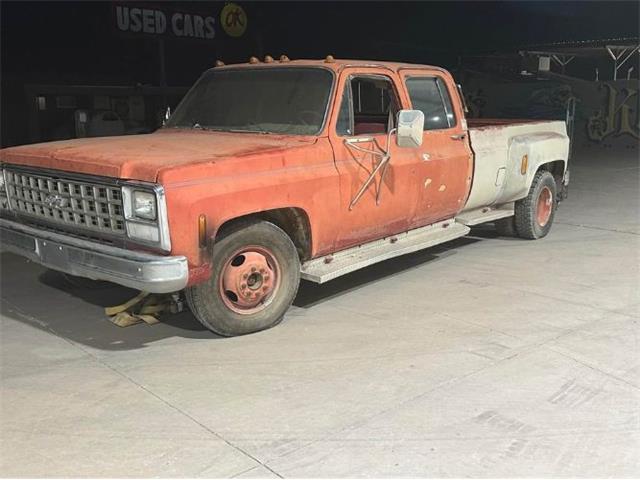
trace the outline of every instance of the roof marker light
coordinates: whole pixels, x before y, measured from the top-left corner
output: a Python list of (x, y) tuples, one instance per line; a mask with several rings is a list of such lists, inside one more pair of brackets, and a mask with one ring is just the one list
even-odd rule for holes
[(273, 63), (274, 61), (273, 57), (269, 55), (266, 55), (264, 59), (264, 63)]
[(251, 58), (250, 56), (249, 63), (252, 64), (256, 64), (260, 62), (258, 58), (254, 56), (252, 56)]
[(279, 59), (280, 62), (288, 62), (290, 61), (289, 57), (285, 55), (281, 55)]
[(215, 65), (215, 67), (221, 67), (225, 65), (225, 63), (220, 60), (216, 60)]
[(331, 55), (327, 55), (324, 61), (326, 63), (334, 63), (335, 61), (334, 57)]

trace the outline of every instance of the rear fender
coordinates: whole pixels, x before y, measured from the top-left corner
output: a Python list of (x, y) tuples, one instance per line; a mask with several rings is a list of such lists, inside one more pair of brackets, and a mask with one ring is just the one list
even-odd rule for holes
[(569, 141), (568, 136), (553, 132), (542, 132), (540, 133), (528, 134), (512, 137), (509, 142), (508, 163), (505, 173), (504, 187), (500, 197), (500, 203), (515, 201), (525, 197), (528, 193), (535, 175), (538, 170), (545, 168), (553, 173), (557, 183), (561, 185), (566, 171), (569, 151)]

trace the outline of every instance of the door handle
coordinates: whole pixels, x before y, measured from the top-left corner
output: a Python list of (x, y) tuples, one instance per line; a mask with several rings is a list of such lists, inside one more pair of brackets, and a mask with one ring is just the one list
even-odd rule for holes
[(466, 134), (455, 134), (450, 136), (450, 138), (454, 140), (463, 140), (466, 138)]

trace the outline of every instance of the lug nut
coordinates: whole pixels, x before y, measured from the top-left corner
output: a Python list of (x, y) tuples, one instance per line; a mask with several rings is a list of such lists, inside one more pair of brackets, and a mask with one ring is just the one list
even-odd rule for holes
[(245, 281), (248, 277), (248, 274), (244, 273), (246, 274), (243, 274), (243, 279), (245, 279)]
[(246, 289), (247, 285), (246, 284), (242, 284), (241, 287), (242, 290)]
[(251, 272), (255, 273), (257, 270), (257, 268), (255, 267), (251, 267)]

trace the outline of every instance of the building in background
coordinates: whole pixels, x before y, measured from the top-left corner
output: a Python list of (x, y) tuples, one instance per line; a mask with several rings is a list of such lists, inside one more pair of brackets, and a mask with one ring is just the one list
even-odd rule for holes
[(461, 59), (460, 66), (456, 74), (464, 86), (471, 117), (566, 119), (568, 114), (572, 119), (574, 142), (580, 144), (610, 146), (614, 143), (637, 149), (640, 138), (640, 84), (638, 80), (638, 65), (640, 57), (640, 39), (635, 37), (566, 42), (561, 44), (539, 45), (491, 55), (479, 55)]
[[(2, 117), (0, 143), (4, 146), (75, 137), (151, 132), (160, 126), (167, 106), (173, 108), (195, 80), (219, 58), (226, 63), (244, 62), (252, 55), (260, 57), (323, 58), (329, 53), (339, 58), (390, 60), (438, 65), (453, 71), (468, 97), (472, 115), (490, 117), (564, 118), (568, 99), (576, 98), (576, 134), (594, 145), (627, 140), (637, 145), (638, 119), (638, 51), (621, 61), (628, 52), (605, 47), (638, 46), (638, 2), (253, 2), (240, 0), (233, 2), (127, 2), (121, 1), (83, 2), (1, 3)], [(614, 81), (612, 54), (621, 55)], [(616, 40), (585, 42), (585, 31), (591, 38)]]

